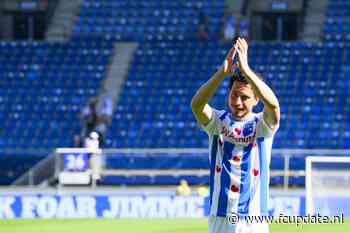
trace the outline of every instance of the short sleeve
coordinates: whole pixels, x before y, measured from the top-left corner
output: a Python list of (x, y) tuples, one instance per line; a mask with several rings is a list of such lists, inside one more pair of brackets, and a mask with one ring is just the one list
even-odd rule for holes
[(263, 112), (262, 112), (258, 114), (257, 115), (258, 120), (257, 125), (257, 136), (260, 137), (273, 137), (276, 132), (277, 131), (279, 126), (275, 127), (275, 129), (274, 130), (270, 128), (270, 127), (265, 121), (263, 117)]
[(210, 120), (208, 124), (204, 126), (205, 125), (201, 125), (201, 127), (209, 136), (218, 134), (221, 123), (220, 116), (226, 111), (220, 111), (215, 109), (211, 109), (213, 110), (211, 119)]

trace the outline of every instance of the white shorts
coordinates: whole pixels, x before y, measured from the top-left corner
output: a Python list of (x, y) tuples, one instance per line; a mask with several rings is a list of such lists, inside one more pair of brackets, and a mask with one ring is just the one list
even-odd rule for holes
[(228, 221), (227, 218), (223, 217), (209, 216), (208, 221), (208, 233), (268, 233), (269, 231), (269, 227), (267, 223), (255, 223), (249, 224), (241, 221), (236, 224), (233, 224)]

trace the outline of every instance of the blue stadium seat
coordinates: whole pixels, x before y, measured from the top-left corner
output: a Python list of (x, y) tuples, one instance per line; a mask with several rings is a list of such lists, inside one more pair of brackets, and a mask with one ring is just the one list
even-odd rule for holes
[(63, 43), (35, 42), (0, 42), (0, 60), (6, 61), (4, 66), (0, 69), (1, 85), (5, 83), (7, 90), (3, 93), (3, 105), (12, 107), (6, 108), (7, 115), (3, 116), (4, 127), (2, 128), (5, 133), (7, 140), (3, 142), (2, 148), (21, 149), (51, 149), (57, 147), (63, 147), (72, 146), (73, 135), (79, 133), (80, 123), (77, 117), (81, 107), (90, 97), (95, 96), (100, 85), (102, 74), (107, 67), (112, 48), (112, 42), (103, 39), (92, 38), (88, 39), (78, 39)]
[(218, 38), (220, 27), (220, 19), (223, 14), (223, 1), (196, 1), (176, 4), (171, 1), (164, 1), (160, 2), (155, 0), (147, 1), (147, 3), (143, 1), (132, 2), (126, 1), (120, 1), (116, 4), (107, 0), (85, 0), (80, 11), (78, 21), (74, 28), (74, 35), (88, 35), (95, 34), (104, 35), (108, 34), (113, 36), (115, 40), (130, 40), (134, 41), (157, 40), (182, 40), (186, 38), (190, 39), (194, 37), (195, 30), (198, 23), (199, 12), (195, 6), (201, 5), (201, 11), (205, 13), (209, 19), (209, 33), (212, 38)]

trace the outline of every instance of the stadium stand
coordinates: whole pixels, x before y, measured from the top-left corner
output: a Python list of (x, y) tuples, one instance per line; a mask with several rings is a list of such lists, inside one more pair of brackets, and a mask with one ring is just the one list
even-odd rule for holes
[(209, 16), (209, 33), (212, 38), (218, 38), (220, 27), (220, 21), (223, 11), (224, 1), (220, 0), (210, 1), (207, 0), (203, 1), (198, 0), (192, 1), (163, 1), (151, 0), (131, 1), (123, 0), (119, 1), (99, 0), (85, 0), (81, 9), (78, 21), (74, 29), (74, 34), (79, 35), (102, 34), (111, 37), (116, 40), (141, 41), (146, 40), (183, 39), (193, 39), (200, 20), (200, 11)]
[[(50, 148), (71, 146), (73, 135), (79, 132), (78, 111), (88, 98), (95, 95), (106, 70), (111, 53), (112, 41), (135, 41), (142, 42), (136, 52), (114, 113), (112, 125), (108, 132), (106, 146), (113, 148), (178, 148), (207, 147), (208, 143), (204, 133), (199, 131), (190, 109), (190, 100), (196, 89), (215, 71), (231, 45), (219, 43), (217, 39), (220, 27), (219, 23), (223, 10), (223, 1), (196, 1), (189, 3), (184, 1), (132, 1), (84, 0), (72, 40), (64, 44), (43, 42), (0, 42), (0, 65), (1, 85), (8, 87), (0, 89), (0, 125), (2, 129), (1, 144), (2, 148)], [(284, 42), (255, 42), (250, 44), (250, 65), (265, 78), (278, 95), (282, 109), (282, 119), (280, 129), (275, 140), (275, 148), (350, 148), (350, 126), (338, 123), (348, 121), (350, 100), (347, 96), (350, 53), (350, 47), (345, 43), (334, 43), (333, 39), (340, 41), (349, 40), (349, 1), (330, 0), (324, 30), (326, 43)], [(181, 163), (175, 163), (171, 157), (164, 157), (161, 164), (155, 163), (152, 157), (143, 158), (111, 156), (106, 163), (109, 168), (117, 168), (127, 161), (130, 167), (154, 169), (158, 166), (186, 168), (208, 168), (207, 158), (180, 157)], [(182, 177), (145, 177), (106, 176), (101, 184), (177, 184)], [(201, 3), (204, 12), (209, 16), (211, 41), (203, 43), (198, 42), (193, 38), (198, 22), (195, 6)], [(213, 105), (224, 109), (227, 81), (213, 101)], [(303, 170), (304, 158), (291, 158), (291, 169)], [(272, 157), (271, 168), (281, 170), (285, 167), (280, 156)], [(190, 184), (207, 183), (207, 177), (187, 177)], [(290, 183), (297, 185), (304, 185), (303, 177), (290, 177)], [(271, 184), (282, 184), (283, 177), (271, 177)], [(91, 38), (91, 35), (99, 35), (106, 39)], [(137, 159), (137, 164), (128, 160)]]
[[(202, 156), (202, 155), (188, 153), (186, 154), (159, 154), (155, 155), (133, 154), (127, 154), (121, 155), (119, 154), (108, 156), (106, 162), (107, 166), (106, 169), (138, 169), (136, 170), (145, 169), (151, 170), (164, 169), (182, 169), (186, 170), (193, 169), (199, 169), (208, 170), (209, 166), (206, 155)], [(181, 179), (186, 179), (191, 185), (208, 184), (209, 179), (207, 175), (171, 175), (149, 175), (145, 174), (140, 176), (106, 176), (101, 180), (101, 184), (110, 185), (121, 182), (122, 185), (145, 185), (149, 184), (154, 185), (178, 185)], [(163, 157), (160, 161), (159, 157)]]
[[(106, 170), (119, 169), (124, 171), (129, 170), (139, 171), (148, 169), (148, 174), (136, 175), (107, 175), (102, 177), (100, 184), (107, 185), (178, 185), (181, 179), (186, 179), (190, 185), (209, 184), (209, 178), (207, 174), (201, 174), (199, 170), (204, 171), (209, 169), (208, 157), (207, 153), (183, 153), (179, 154), (175, 153), (148, 154), (132, 154), (134, 153), (116, 154), (113, 153), (106, 157)], [(271, 170), (278, 171), (283, 171), (285, 166), (283, 156), (275, 155), (271, 162)], [(176, 169), (185, 171), (198, 170), (197, 174), (189, 175), (182, 175), (172, 174), (174, 175), (162, 174), (152, 175), (151, 172), (156, 171), (156, 172), (170, 170), (174, 171)], [(271, 178), (271, 185), (283, 185), (283, 177), (280, 175), (276, 175)], [(299, 171), (306, 168), (299, 165), (299, 161), (304, 160), (303, 156), (296, 159), (297, 165), (290, 166), (290, 170), (295, 171)], [(297, 177), (293, 179), (299, 180), (304, 178)]]
[(37, 153), (31, 154), (32, 153), (18, 154), (11, 153), (9, 154), (5, 153), (1, 153), (0, 160), (0, 185), (8, 185), (12, 183), (17, 178), (25, 172), (27, 171), (40, 161), (46, 154)]
[(65, 43), (33, 42), (0, 42), (0, 55), (1, 65), (0, 70), (1, 84), (7, 88), (1, 88), (0, 102), (1, 106), (1, 121), (2, 135), (0, 140), (2, 148), (38, 149), (71, 146), (73, 141), (72, 135), (80, 133), (80, 123), (77, 117), (81, 107), (90, 97), (95, 96), (109, 61), (112, 45), (110, 41), (95, 39), (82, 39)]
[(329, 0), (328, 3), (326, 15), (326, 21), (324, 25), (324, 39), (327, 41), (350, 41), (350, 0)]
[[(158, 147), (206, 147), (208, 143), (204, 134), (199, 131), (191, 112), (189, 104), (195, 90), (212, 74), (230, 46), (212, 42), (201, 44), (194, 42), (162, 42), (143, 43), (136, 53), (134, 61), (120, 98), (109, 134), (108, 140), (110, 147)], [(340, 120), (347, 120), (348, 110), (336, 107), (347, 103), (346, 92), (343, 87), (346, 83), (346, 78), (341, 65), (345, 63), (346, 56), (349, 56), (347, 47), (342, 44), (327, 43), (323, 44), (310, 44), (301, 42), (285, 43), (256, 43), (250, 44), (250, 63), (253, 68), (264, 77), (277, 93), (282, 107), (282, 122), (274, 144), (276, 148), (338, 148), (341, 141), (343, 147), (349, 147), (348, 141), (350, 133), (350, 127), (345, 128), (331, 123)], [(213, 101), (213, 105), (225, 108), (226, 88), (222, 87)], [(297, 94), (299, 89), (305, 92)]]

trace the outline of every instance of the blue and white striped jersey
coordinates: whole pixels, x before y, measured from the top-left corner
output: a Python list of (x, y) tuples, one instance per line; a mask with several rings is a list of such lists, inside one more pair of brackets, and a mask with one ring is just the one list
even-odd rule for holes
[(224, 217), (233, 212), (241, 215), (268, 215), (269, 181), (269, 167), (271, 156), (271, 150), (274, 133), (263, 120), (263, 113), (253, 113), (250, 118), (244, 121), (237, 121), (233, 119), (230, 111), (220, 111), (213, 109), (213, 116), (209, 123), (203, 128), (209, 136), (210, 166), (210, 215)]

